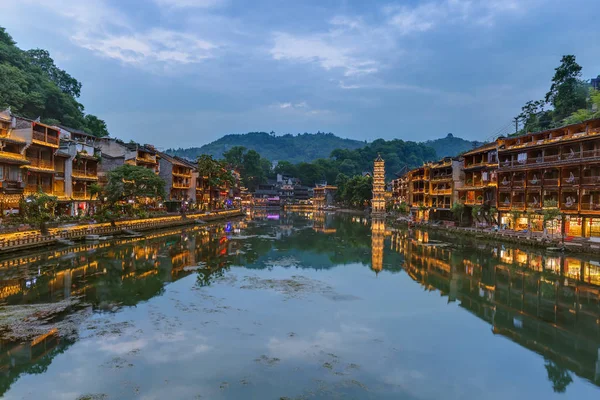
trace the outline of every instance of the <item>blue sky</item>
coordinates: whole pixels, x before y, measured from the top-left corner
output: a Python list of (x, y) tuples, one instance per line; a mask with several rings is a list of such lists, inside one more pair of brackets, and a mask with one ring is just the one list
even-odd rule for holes
[(21, 48), (46, 48), (60, 65), (84, 84), (81, 99), (87, 111), (105, 119), (112, 135), (164, 147), (200, 146), (225, 134), (264, 130), (280, 134), (323, 131), (359, 140), (387, 139), (428, 140), (450, 133), (466, 138), (484, 140), (498, 131), (510, 129), (512, 119), (526, 100), (543, 98), (562, 54), (575, 54), (586, 79), (600, 74), (600, 43), (592, 25), (600, 11), (599, 0), (400, 0), (396, 1), (322, 0), (84, 0), (1, 0), (0, 25), (6, 27)]

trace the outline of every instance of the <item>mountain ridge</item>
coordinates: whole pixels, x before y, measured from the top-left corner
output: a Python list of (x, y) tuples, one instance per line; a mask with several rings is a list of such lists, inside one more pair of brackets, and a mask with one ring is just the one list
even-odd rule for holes
[[(201, 154), (209, 154), (216, 158), (221, 158), (223, 153), (235, 146), (242, 146), (250, 150), (255, 150), (263, 157), (273, 162), (278, 161), (288, 161), (292, 163), (311, 162), (320, 158), (329, 158), (332, 151), (338, 149), (355, 150), (363, 148), (374, 142), (362, 141), (340, 137), (332, 133), (323, 132), (276, 135), (272, 132), (249, 132), (241, 134), (228, 134), (214, 141), (199, 147), (181, 148), (175, 149), (171, 148), (166, 150), (167, 154), (174, 155), (194, 160)], [(471, 141), (457, 137), (450, 133), (444, 137), (417, 143), (433, 148), (437, 157), (455, 156), (483, 144), (479, 141)]]

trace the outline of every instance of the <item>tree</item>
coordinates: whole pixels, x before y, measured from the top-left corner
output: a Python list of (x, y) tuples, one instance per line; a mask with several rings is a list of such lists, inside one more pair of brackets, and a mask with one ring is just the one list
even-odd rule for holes
[(555, 69), (555, 74), (552, 80), (552, 84), (548, 92), (545, 97), (545, 101), (552, 104), (554, 108), (553, 116), (554, 122), (559, 122), (566, 118), (579, 109), (585, 108), (586, 104), (587, 90), (585, 84), (580, 80), (582, 67), (577, 63), (574, 55), (564, 55), (561, 60), (561, 65)]
[(244, 186), (246, 187), (251, 191), (255, 191), (259, 184), (263, 182), (266, 178), (265, 172), (263, 168), (264, 165), (261, 162), (261, 157), (259, 153), (254, 150), (250, 150), (244, 154), (243, 161), (243, 176)]
[(31, 64), (41, 69), (56, 86), (58, 86), (62, 92), (76, 98), (80, 96), (82, 84), (65, 71), (57, 67), (47, 50), (39, 49), (32, 49), (25, 52), (31, 61)]
[(108, 173), (108, 182), (104, 190), (104, 194), (107, 199), (107, 207), (112, 210), (118, 203), (131, 201), (133, 205), (138, 204), (139, 200), (145, 198), (159, 199), (164, 198), (165, 194), (164, 188), (166, 183), (150, 169), (143, 167), (126, 164), (116, 168)]
[(522, 107), (522, 112), (517, 117), (523, 124), (523, 133), (539, 131), (550, 128), (551, 122), (551, 111), (544, 111), (545, 102), (541, 100), (537, 101), (528, 101), (525, 106)]
[(47, 234), (48, 230), (46, 225), (55, 215), (55, 211), (58, 204), (58, 198), (54, 196), (51, 196), (43, 192), (41, 188), (39, 188), (37, 193), (29, 195), (22, 201), (20, 207), (21, 213), (27, 223), (38, 225), (42, 234)]
[(459, 226), (463, 226), (463, 217), (465, 209), (464, 203), (456, 202), (451, 206), (451, 211), (455, 218), (459, 220)]
[(244, 155), (246, 151), (246, 147), (242, 146), (234, 146), (229, 150), (223, 153), (223, 157), (225, 161), (231, 168), (235, 169), (239, 169), (243, 166)]
[(221, 187), (228, 183), (233, 184), (234, 180), (233, 176), (227, 166), (225, 161), (221, 162), (209, 155), (205, 154), (199, 157), (197, 162), (199, 174), (207, 181), (209, 192), (209, 207), (213, 208), (213, 189)]
[(109, 134), (105, 121), (100, 119), (94, 115), (88, 114), (85, 117), (85, 130), (92, 135), (96, 137), (104, 137), (109, 136)]
[(288, 161), (279, 161), (275, 167), (273, 171), (277, 174), (288, 175), (288, 176), (297, 177), (297, 169), (295, 165)]
[(596, 118), (600, 118), (600, 91), (591, 88), (589, 92), (589, 106), (586, 108), (578, 110), (565, 119), (565, 124), (573, 124), (582, 122), (587, 120)]

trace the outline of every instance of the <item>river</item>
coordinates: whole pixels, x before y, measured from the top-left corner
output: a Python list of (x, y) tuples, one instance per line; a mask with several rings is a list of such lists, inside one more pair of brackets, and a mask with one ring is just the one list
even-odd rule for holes
[(7, 399), (325, 399), (529, 399), (533, 398), (588, 399), (600, 397), (600, 264), (593, 259), (449, 236), (441, 232), (409, 231), (360, 216), (302, 213), (251, 216), (204, 226), (155, 232), (144, 238), (114, 240), (17, 255), (0, 260), (0, 322), (23, 310), (37, 310), (28, 324), (7, 329), (0, 350), (0, 395)]

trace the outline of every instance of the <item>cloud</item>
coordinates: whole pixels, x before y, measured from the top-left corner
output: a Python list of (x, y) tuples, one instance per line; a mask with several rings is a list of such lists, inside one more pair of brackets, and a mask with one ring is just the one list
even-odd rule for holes
[(227, 0), (155, 0), (157, 5), (166, 7), (175, 8), (211, 8), (221, 6), (225, 4)]
[(448, 24), (466, 23), (491, 26), (502, 14), (520, 12), (534, 4), (537, 0), (518, 1), (514, 0), (439, 0), (437, 1), (421, 2), (414, 6), (388, 6), (384, 8), (384, 12), (388, 17), (388, 24), (396, 28), (401, 35), (406, 35), (427, 32)]
[[(101, 56), (118, 60), (124, 63), (142, 67), (151, 67), (156, 64), (181, 65), (200, 62), (213, 56), (212, 52), (219, 46), (192, 33), (158, 27), (146, 28), (139, 28), (121, 11), (113, 7), (106, 0), (91, 0), (83, 2), (76, 0), (23, 0), (26, 4), (43, 8), (63, 20), (63, 26), (68, 23), (69, 29), (64, 31), (72, 42)], [(156, 0), (175, 7), (189, 7), (221, 3), (221, 0)]]
[(216, 45), (189, 34), (162, 29), (153, 29), (147, 32), (118, 35), (106, 35), (102, 37), (97, 37), (94, 32), (81, 31), (72, 39), (79, 45), (103, 56), (119, 60), (125, 63), (139, 65), (150, 62), (181, 64), (197, 63), (213, 56), (211, 50), (216, 49)]
[(323, 115), (328, 114), (332, 114), (332, 111), (324, 109), (315, 109), (310, 106), (307, 102), (303, 101), (298, 103), (286, 102), (276, 103), (271, 105), (270, 108), (282, 110), (293, 113), (297, 115), (310, 116)]
[(274, 34), (274, 44), (270, 52), (272, 56), (275, 60), (286, 60), (297, 61), (305, 63), (316, 62), (323, 68), (327, 70), (335, 69), (339, 69), (343, 70), (345, 76), (349, 76), (373, 73), (377, 71), (377, 64), (374, 60), (365, 59), (357, 55), (358, 51), (349, 46), (344, 45), (340, 43), (336, 43), (335, 36), (330, 34), (302, 36), (296, 36), (286, 33), (280, 32)]

